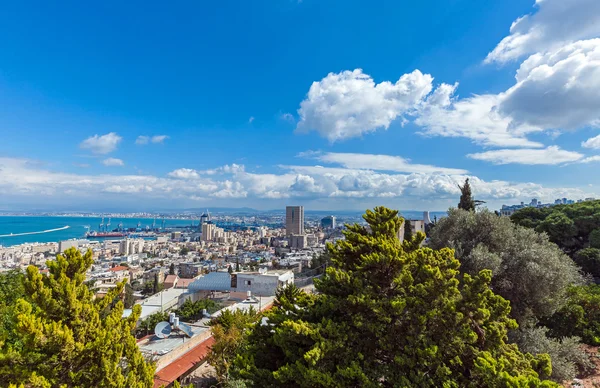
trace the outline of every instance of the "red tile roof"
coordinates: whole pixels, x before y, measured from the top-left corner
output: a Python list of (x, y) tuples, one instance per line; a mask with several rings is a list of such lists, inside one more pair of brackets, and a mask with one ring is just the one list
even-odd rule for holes
[(164, 283), (171, 283), (171, 284), (175, 283), (176, 279), (177, 279), (177, 275), (167, 275), (167, 276), (164, 281)]
[(193, 348), (182, 356), (175, 360), (170, 364), (159, 371), (155, 374), (154, 383), (154, 388), (158, 388), (162, 386), (166, 386), (174, 382), (178, 378), (185, 374), (200, 364), (205, 359), (209, 352), (210, 348), (214, 343), (215, 341), (213, 337), (209, 337), (204, 341)]
[(123, 266), (117, 266), (112, 268), (108, 271), (114, 272), (123, 271), (128, 271), (129, 269), (129, 267)]
[(190, 278), (180, 278), (177, 283), (176, 286), (176, 288), (187, 288), (191, 282), (192, 284), (192, 282), (197, 279)]

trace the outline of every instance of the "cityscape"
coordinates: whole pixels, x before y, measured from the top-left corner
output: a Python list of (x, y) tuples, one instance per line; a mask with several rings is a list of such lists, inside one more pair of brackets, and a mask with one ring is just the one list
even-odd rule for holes
[(404, 1), (331, 0), (58, 2), (27, 0), (0, 3), (0, 145), (0, 388), (322, 388), (329, 387), (600, 388), (600, 0)]

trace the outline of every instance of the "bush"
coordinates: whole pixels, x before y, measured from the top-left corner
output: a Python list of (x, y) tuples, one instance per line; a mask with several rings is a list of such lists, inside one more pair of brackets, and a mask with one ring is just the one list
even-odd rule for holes
[(543, 319), (541, 323), (548, 327), (550, 335), (557, 338), (562, 338), (572, 336), (580, 337), (584, 343), (591, 345), (600, 345), (600, 286), (596, 285), (586, 285), (588, 286), (573, 287), (569, 289), (568, 296), (569, 296), (567, 304), (550, 317), (546, 319)]
[(511, 342), (516, 343), (521, 351), (533, 354), (549, 354), (552, 361), (552, 379), (557, 382), (562, 382), (567, 380), (571, 380), (579, 373), (585, 373), (593, 370), (593, 364), (581, 346), (577, 337), (567, 337), (560, 339), (548, 338), (548, 328), (538, 327), (513, 331), (510, 336)]

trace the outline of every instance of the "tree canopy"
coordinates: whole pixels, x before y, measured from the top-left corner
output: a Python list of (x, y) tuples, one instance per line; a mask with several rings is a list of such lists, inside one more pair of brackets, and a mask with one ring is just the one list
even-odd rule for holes
[(551, 315), (566, 303), (568, 287), (574, 284), (580, 284), (582, 279), (577, 267), (557, 246), (549, 241), (547, 236), (514, 224), (507, 217), (499, 217), (487, 210), (472, 212), (452, 208), (446, 217), (440, 219), (430, 235), (429, 245), (435, 249), (449, 247), (455, 250), (456, 257), (461, 263), (461, 270), (467, 274), (474, 275), (487, 268), (492, 271), (492, 287), (495, 292), (511, 302), (511, 314), (521, 325), (529, 320)]
[(16, 301), (14, 319), (11, 323), (12, 337), (0, 339), (0, 381), (8, 383), (24, 383), (33, 387), (70, 386), (148, 387), (153, 384), (154, 367), (146, 362), (139, 350), (132, 332), (141, 311), (140, 306), (134, 306), (132, 314), (127, 318), (121, 318), (124, 309), (122, 301), (112, 302), (121, 295), (125, 282), (121, 283), (103, 298), (94, 301), (92, 293), (84, 283), (85, 273), (92, 263), (91, 250), (84, 255), (74, 248), (70, 248), (62, 255), (57, 255), (56, 260), (47, 262), (50, 274), (42, 275), (35, 266), (28, 267), (24, 283), (24, 296)]
[(457, 208), (468, 211), (475, 211), (476, 207), (486, 202), (479, 200), (475, 200), (472, 195), (471, 187), (469, 182), (469, 178), (466, 178), (465, 182), (462, 186), (458, 185), (461, 192), (460, 200)]
[(291, 285), (278, 292), (275, 304), (252, 329), (235, 363), (234, 373), (254, 386), (275, 387), (417, 386), (421, 387), (542, 386), (556, 386), (545, 379), (552, 372), (548, 355), (522, 354), (515, 345), (506, 344), (507, 331), (518, 326), (509, 316), (510, 303), (490, 289), (492, 271), (484, 270), (472, 276), (466, 274), (459, 280), (459, 263), (451, 249), (434, 250), (419, 247), (425, 236), (419, 232), (410, 240), (400, 243), (397, 234), (403, 220), (392, 210), (380, 207), (363, 215), (369, 228), (359, 225), (349, 226), (345, 233), (345, 239), (328, 246), (332, 261), (322, 280), (314, 280), (318, 294), (308, 294)]

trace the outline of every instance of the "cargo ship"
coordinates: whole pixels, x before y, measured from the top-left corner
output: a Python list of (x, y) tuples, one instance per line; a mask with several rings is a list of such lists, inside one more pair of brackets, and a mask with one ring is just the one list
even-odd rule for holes
[(118, 232), (101, 232), (91, 231), (87, 233), (86, 232), (86, 237), (89, 238), (117, 238), (126, 237), (127, 235), (126, 233)]

